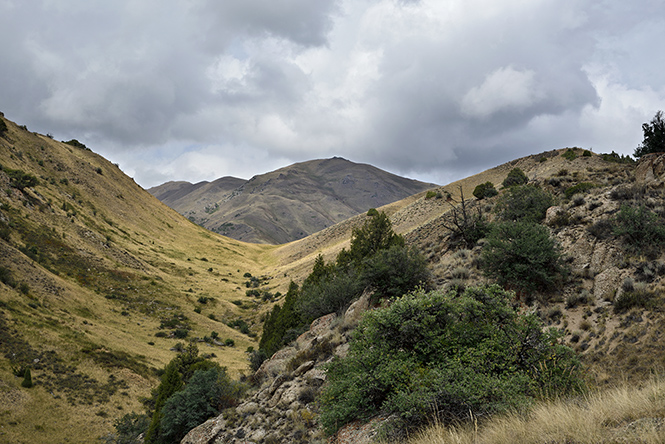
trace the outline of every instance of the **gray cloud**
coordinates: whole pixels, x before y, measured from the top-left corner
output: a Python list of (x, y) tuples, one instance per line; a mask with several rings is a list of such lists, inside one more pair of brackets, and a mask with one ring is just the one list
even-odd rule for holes
[(560, 2), (553, 1), (429, 0), (230, 0), (77, 2), (72, 0), (29, 2), (0, 0), (0, 110), (13, 120), (62, 139), (77, 138), (117, 163), (146, 187), (168, 180), (211, 180), (224, 175), (249, 177), (296, 161), (338, 155), (418, 178), (443, 183), (527, 154), (572, 145), (592, 147), (597, 151), (631, 153), (641, 139), (641, 124), (665, 107), (665, 84), (658, 45), (665, 37), (665, 10), (662, 0), (646, 0), (637, 5), (617, 0)]

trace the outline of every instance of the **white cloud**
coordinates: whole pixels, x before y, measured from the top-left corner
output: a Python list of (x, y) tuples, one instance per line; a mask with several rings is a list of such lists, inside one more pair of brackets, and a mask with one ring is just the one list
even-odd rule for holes
[(79, 2), (72, 0), (25, 2), (0, 0), (0, 41), (12, 43), (0, 46), (0, 103), (7, 117), (62, 139), (76, 138), (123, 165), (132, 165), (138, 182), (148, 187), (163, 179), (214, 180), (213, 175), (251, 176), (295, 161), (338, 155), (411, 176), (451, 180), (539, 150), (583, 143), (598, 150), (622, 149), (630, 154), (641, 138), (641, 124), (665, 106), (665, 82), (656, 43), (665, 39), (665, 11), (661, 0), (647, 0), (639, 5), (623, 1), (487, 0), (228, 0)]
[(543, 96), (535, 80), (535, 72), (531, 70), (518, 71), (511, 66), (498, 69), (487, 76), (482, 84), (469, 90), (462, 99), (461, 108), (464, 114), (473, 117), (485, 118), (495, 113), (503, 111), (514, 112), (523, 111), (535, 104)]

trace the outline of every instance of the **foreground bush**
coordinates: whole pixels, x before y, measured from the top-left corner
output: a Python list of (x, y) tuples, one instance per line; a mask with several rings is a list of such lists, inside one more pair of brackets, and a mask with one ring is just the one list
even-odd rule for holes
[(420, 291), (399, 298), (389, 307), (367, 312), (353, 336), (347, 358), (334, 360), (328, 367), (328, 385), (321, 397), (322, 410), (321, 421), (327, 433), (334, 433), (338, 428), (355, 419), (365, 419), (380, 413), (398, 415), (406, 426), (415, 427), (433, 419), (446, 423), (462, 420), (472, 414), (477, 417), (526, 405), (536, 398), (546, 398), (580, 390), (582, 386), (579, 362), (572, 350), (557, 343), (559, 335), (555, 330), (543, 331), (541, 323), (535, 314), (519, 314), (511, 303), (512, 294), (495, 285), (488, 287), (469, 288), (464, 293), (435, 291), (428, 293)]

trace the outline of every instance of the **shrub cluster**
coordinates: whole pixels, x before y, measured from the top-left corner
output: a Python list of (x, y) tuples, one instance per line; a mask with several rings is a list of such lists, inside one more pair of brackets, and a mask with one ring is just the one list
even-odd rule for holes
[(461, 293), (436, 291), (428, 293), (420, 290), (397, 299), (390, 306), (366, 313), (353, 336), (348, 354), (345, 358), (333, 360), (328, 367), (328, 384), (321, 397), (321, 423), (329, 435), (345, 424), (358, 418), (368, 418), (379, 413), (395, 414), (409, 427), (417, 427), (431, 419), (448, 423), (468, 418), (470, 413), (476, 417), (507, 410), (526, 404), (535, 398), (555, 396), (580, 390), (582, 386), (579, 363), (572, 350), (559, 344), (556, 330), (543, 331), (540, 321), (535, 314), (521, 314), (511, 305), (512, 294), (495, 285), (488, 287), (472, 287)]
[(259, 348), (264, 356), (269, 356), (294, 339), (316, 318), (334, 312), (341, 312), (365, 290), (373, 292), (374, 303), (383, 298), (390, 298), (400, 296), (420, 285), (427, 286), (430, 278), (424, 258), (414, 249), (406, 247), (402, 237), (394, 233), (388, 216), (382, 212), (376, 212), (371, 214), (362, 226), (353, 230), (351, 242), (349, 250), (343, 249), (338, 255), (335, 262), (326, 264), (321, 254), (317, 257), (312, 271), (300, 288), (295, 283), (291, 283), (283, 305), (275, 306), (265, 321)]
[(548, 192), (535, 186), (527, 185), (521, 186), (514, 186), (501, 196), (496, 206), (496, 211), (500, 220), (507, 221), (520, 221), (538, 223), (542, 221), (545, 217), (547, 209), (556, 203), (554, 196)]
[(509, 172), (507, 176), (502, 183), (502, 187), (506, 188), (518, 185), (523, 185), (528, 182), (528, 178), (524, 172), (519, 168), (514, 168)]
[(473, 192), (474, 197), (480, 200), (484, 198), (489, 198), (494, 196), (498, 194), (498, 192), (491, 181), (487, 182), (476, 186)]
[(528, 296), (533, 292), (553, 290), (560, 283), (567, 274), (567, 270), (564, 264), (559, 247), (550, 234), (548, 229), (541, 225), (528, 222), (506, 222), (494, 224), (481, 254), (481, 266), (485, 275), (493, 279), (501, 285), (514, 290), (519, 294)]
[[(148, 410), (147, 415), (151, 419), (147, 428), (142, 430), (145, 434), (144, 443), (165, 443), (179, 442), (189, 430), (226, 408), (236, 405), (245, 390), (241, 384), (231, 380), (223, 367), (198, 355), (197, 345), (191, 344), (185, 348), (165, 367), (160, 384), (151, 397), (144, 402)], [(146, 421), (138, 421), (133, 413), (116, 423), (116, 430), (119, 437), (122, 432), (121, 427), (135, 434), (138, 422), (143, 426)], [(124, 438), (136, 439), (136, 436)]]

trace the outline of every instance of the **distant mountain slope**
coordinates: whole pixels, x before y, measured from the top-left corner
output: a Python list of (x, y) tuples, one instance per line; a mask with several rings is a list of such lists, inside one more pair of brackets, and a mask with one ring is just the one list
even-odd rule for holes
[(225, 177), (209, 183), (170, 182), (147, 190), (160, 200), (191, 220), (209, 229), (233, 238), (249, 242), (279, 244), (299, 239), (373, 208), (385, 205), (437, 186), (398, 176), (369, 165), (355, 163), (339, 157), (329, 159), (315, 160), (299, 163), (257, 176), (247, 181), (230, 177)]

